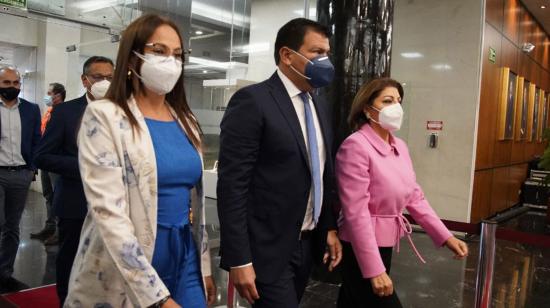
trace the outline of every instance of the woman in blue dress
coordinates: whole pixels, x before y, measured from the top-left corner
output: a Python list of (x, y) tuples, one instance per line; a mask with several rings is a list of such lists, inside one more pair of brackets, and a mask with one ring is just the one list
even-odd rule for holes
[(202, 192), (202, 169), (200, 128), (186, 101), (183, 85), (183, 70), (184, 54), (181, 36), (176, 25), (168, 19), (155, 15), (143, 15), (128, 26), (121, 39), (113, 81), (105, 99), (89, 105), (83, 117), (78, 139), (80, 169), (90, 210), (84, 224), (78, 253), (72, 269), (68, 296), (64, 307), (170, 307), (203, 308), (214, 301), (216, 292), (211, 273), (204, 214), (204, 196)]

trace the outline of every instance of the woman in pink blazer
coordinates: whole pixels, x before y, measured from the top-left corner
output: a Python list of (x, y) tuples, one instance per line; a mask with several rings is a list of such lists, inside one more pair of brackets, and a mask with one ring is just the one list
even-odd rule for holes
[(387, 78), (380, 78), (363, 85), (354, 99), (349, 118), (349, 123), (355, 132), (344, 141), (336, 155), (336, 172), (342, 209), (340, 221), (340, 236), (343, 246), (343, 281), (338, 300), (338, 307), (402, 307), (399, 299), (393, 289), (393, 285), (389, 276), (393, 246), (399, 247), (399, 240), (405, 234), (420, 260), (424, 261), (414, 246), (410, 236), (412, 231), (410, 224), (403, 214), (405, 208), (426, 231), (437, 247), (445, 245), (454, 253), (458, 260), (468, 255), (467, 245), (453, 236), (444, 225), (425, 199), (422, 191), (416, 180), (412, 164), (406, 144), (391, 133), (401, 128), (403, 113), (401, 101), (403, 95), (403, 88), (397, 81)]

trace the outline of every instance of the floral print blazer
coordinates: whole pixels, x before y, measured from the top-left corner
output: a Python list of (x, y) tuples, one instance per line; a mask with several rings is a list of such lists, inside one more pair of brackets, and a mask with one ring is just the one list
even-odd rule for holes
[[(88, 213), (83, 226), (78, 251), (73, 264), (69, 285), (69, 293), (64, 307), (147, 307), (170, 295), (168, 290), (151, 264), (155, 243), (157, 224), (157, 178), (155, 154), (151, 138), (143, 116), (132, 96), (127, 102), (131, 111), (139, 123), (139, 130), (133, 130), (123, 110), (109, 100), (96, 101), (88, 105), (83, 117), (78, 135), (79, 157), (79, 167), (88, 204)], [(203, 277), (211, 275), (208, 239), (205, 227), (203, 184), (201, 180), (191, 192), (192, 229), (197, 249), (201, 255), (199, 259)], [(191, 134), (199, 134), (195, 130)]]

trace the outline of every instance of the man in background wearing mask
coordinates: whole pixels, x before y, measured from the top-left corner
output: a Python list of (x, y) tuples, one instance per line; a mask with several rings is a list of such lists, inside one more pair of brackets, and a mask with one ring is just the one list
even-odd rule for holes
[(87, 211), (87, 205), (79, 170), (78, 163), (77, 133), (80, 126), (80, 122), (87, 105), (95, 100), (102, 99), (109, 87), (113, 72), (113, 63), (110, 59), (99, 56), (94, 56), (86, 60), (83, 66), (82, 82), (87, 91), (82, 97), (60, 104), (54, 108), (51, 117), (37, 151), (35, 162), (39, 168), (59, 175), (60, 177), (56, 184), (53, 200), (54, 209), (58, 219), (58, 232), (60, 245), (56, 261), (56, 272), (57, 292), (62, 306), (67, 295), (69, 278), (74, 258), (77, 252), (81, 230)]
[[(53, 208), (53, 185), (56, 183), (57, 175), (41, 169), (40, 176), (43, 195), (46, 200), (47, 218), (44, 228), (38, 232), (30, 234), (30, 238), (33, 239), (45, 240), (45, 245), (56, 245), (58, 241), (58, 237), (56, 231), (56, 220)], [(46, 127), (51, 117), (51, 113), (53, 108), (64, 101), (66, 97), (66, 91), (64, 86), (59, 83), (50, 83), (48, 89), (47, 94), (44, 98), (44, 104), (48, 107), (42, 118), (41, 125), (41, 135), (43, 135)]]
[(19, 246), (20, 222), (24, 209), (28, 191), (30, 184), (34, 177), (35, 170), (32, 160), (40, 138), (40, 111), (37, 105), (18, 97), (21, 85), (20, 73), (14, 67), (0, 67), (0, 293), (12, 292), (27, 288), (25, 284), (12, 277), (14, 264)]
[(230, 271), (230, 277), (241, 296), (257, 307), (280, 307), (297, 308), (306, 286), (313, 262), (322, 260), (331, 270), (341, 261), (341, 246), (336, 234), (336, 223), (333, 206), (337, 199), (334, 180), (332, 141), (329, 110), (322, 98), (311, 92), (327, 85), (333, 80), (334, 69), (327, 55), (330, 49), (327, 28), (313, 21), (300, 18), (289, 21), (279, 30), (275, 44), (275, 59), (278, 69), (268, 80), (239, 90), (231, 98), (221, 123), (217, 194), (221, 233), (221, 267)]

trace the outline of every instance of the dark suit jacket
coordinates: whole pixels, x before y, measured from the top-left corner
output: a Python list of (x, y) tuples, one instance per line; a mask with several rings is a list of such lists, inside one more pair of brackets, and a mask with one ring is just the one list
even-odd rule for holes
[[(271, 78), (263, 82), (239, 90), (231, 98), (221, 123), (220, 146), (217, 193), (221, 233), (221, 267), (225, 269), (253, 262), (258, 281), (269, 283), (278, 279), (296, 247), (304, 217), (311, 186), (311, 177), (306, 146), (297, 115), (290, 98), (276, 72)], [(321, 98), (313, 96), (314, 102), (322, 130), (327, 151), (323, 182), (325, 192), (320, 220), (316, 228), (322, 243), (315, 255), (320, 258), (326, 244), (326, 230), (336, 229), (335, 215), (332, 210), (332, 204), (336, 199), (333, 164), (332, 146), (332, 132), (326, 106)]]
[(39, 168), (60, 175), (55, 185), (53, 203), (55, 210), (57, 216), (62, 218), (77, 219), (84, 219), (87, 213), (87, 205), (79, 170), (78, 162), (77, 133), (80, 126), (80, 122), (87, 105), (87, 100), (85, 95), (81, 97), (58, 105), (52, 109), (51, 118), (47, 125), (36, 154), (35, 163)]
[(38, 105), (29, 102), (21, 98), (19, 98), (20, 103), (18, 107), (21, 121), (21, 154), (27, 165), (30, 168), (34, 170), (33, 160), (40, 138), (40, 127), (41, 121), (40, 110)]

